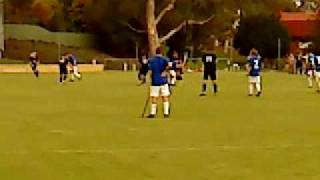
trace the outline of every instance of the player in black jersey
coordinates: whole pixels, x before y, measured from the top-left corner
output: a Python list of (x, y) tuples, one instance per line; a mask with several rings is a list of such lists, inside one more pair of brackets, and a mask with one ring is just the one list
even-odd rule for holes
[(67, 69), (68, 64), (68, 60), (66, 56), (67, 55), (63, 55), (61, 59), (59, 61), (59, 70), (60, 76), (59, 81), (60, 83), (64, 83), (67, 79), (68, 73), (68, 67)]
[(213, 92), (215, 95), (218, 91), (217, 79), (216, 70), (216, 64), (217, 58), (215, 53), (211, 52), (207, 51), (209, 52), (205, 52), (202, 58), (203, 66), (204, 67), (203, 76), (202, 93), (201, 92), (200, 96), (206, 96), (207, 94), (207, 85), (211, 79), (213, 88)]

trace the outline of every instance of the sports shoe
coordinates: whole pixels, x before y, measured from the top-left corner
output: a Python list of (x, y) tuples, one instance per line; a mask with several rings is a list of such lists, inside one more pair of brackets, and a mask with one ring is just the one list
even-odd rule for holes
[(207, 96), (206, 93), (201, 93), (202, 94), (198, 95), (202, 97)]
[(164, 118), (166, 119), (170, 118), (170, 115), (168, 114), (164, 114)]
[(258, 92), (256, 95), (256, 97), (260, 97), (262, 93), (263, 92)]
[(155, 115), (150, 114), (146, 117), (149, 119), (151, 119), (155, 118)]

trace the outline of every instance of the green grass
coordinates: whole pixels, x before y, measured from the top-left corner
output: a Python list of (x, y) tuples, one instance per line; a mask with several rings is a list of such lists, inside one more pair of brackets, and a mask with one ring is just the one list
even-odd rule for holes
[(7, 180), (113, 180), (231, 180), (285, 180), (320, 179), (319, 161), (320, 157), (320, 126), (319, 109), (320, 95), (307, 88), (304, 77), (292, 76), (282, 73), (264, 73), (264, 93), (262, 98), (247, 97), (246, 78), (243, 73), (219, 73), (221, 92), (218, 96), (199, 97), (201, 74), (187, 74), (184, 81), (176, 87), (172, 98), (173, 114), (170, 120), (157, 119), (153, 121), (139, 118), (146, 96), (146, 87), (136, 87), (136, 73), (108, 72), (99, 74), (85, 74), (83, 82), (71, 84), (61, 85), (56, 83), (57, 75), (44, 75), (39, 79), (33, 78), (31, 74), (16, 75), (12, 74), (0, 74), (0, 180)]

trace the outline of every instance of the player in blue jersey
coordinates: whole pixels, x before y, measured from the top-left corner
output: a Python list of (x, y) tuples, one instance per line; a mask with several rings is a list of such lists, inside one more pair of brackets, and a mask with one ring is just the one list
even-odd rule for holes
[(261, 82), (261, 71), (262, 67), (261, 58), (257, 50), (256, 49), (252, 49), (249, 56), (248, 57), (247, 69), (249, 82), (249, 96), (253, 96), (254, 92), (254, 89), (256, 89), (256, 95), (257, 97), (261, 96), (262, 91)]
[(71, 81), (74, 81), (76, 79), (81, 80), (82, 77), (80, 73), (78, 68), (78, 64), (77, 59), (74, 54), (70, 53), (68, 53), (67, 56), (68, 61), (70, 65), (70, 69)]
[(177, 52), (175, 51), (174, 51), (171, 58), (170, 57), (169, 68), (170, 77), (169, 80), (169, 84), (170, 86), (174, 86), (176, 85), (177, 77), (177, 70), (179, 63), (178, 65), (179, 61), (178, 63), (179, 59), (179, 56)]
[(204, 69), (203, 74), (202, 92), (201, 92), (200, 96), (206, 96), (207, 94), (207, 85), (209, 82), (211, 80), (213, 88), (212, 89), (214, 94), (216, 94), (218, 91), (217, 78), (216, 69), (216, 60), (217, 58), (215, 53), (208, 51), (206, 52), (205, 52), (202, 58), (203, 66)]
[(314, 71), (315, 73), (315, 60), (316, 56), (312, 53), (310, 52), (308, 55), (307, 62), (306, 67), (307, 65), (306, 73), (308, 77), (308, 87), (311, 88), (313, 87), (313, 80), (315, 76)]
[(151, 105), (151, 109), (150, 114), (147, 118), (155, 118), (157, 111), (157, 106), (159, 97), (161, 97), (163, 102), (163, 110), (164, 116), (165, 118), (169, 118), (170, 112), (170, 102), (169, 104), (170, 91), (168, 83), (168, 78), (169, 60), (160, 54), (162, 54), (160, 47), (156, 49), (156, 55), (152, 57), (149, 61), (149, 71), (151, 75), (151, 85), (150, 89)]
[(315, 76), (317, 84), (317, 92), (320, 93), (320, 56), (316, 56), (314, 60)]

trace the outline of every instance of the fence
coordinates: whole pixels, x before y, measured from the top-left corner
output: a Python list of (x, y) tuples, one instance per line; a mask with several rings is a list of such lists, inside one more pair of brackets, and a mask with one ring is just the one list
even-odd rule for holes
[(87, 47), (85, 48), (94, 47), (95, 45), (95, 39), (96, 39), (95, 35), (84, 33), (80, 33), (58, 32), (51, 32), (43, 28), (38, 26), (32, 25), (22, 24), (24, 25), (16, 24), (5, 24), (4, 29), (5, 38), (6, 40), (11, 39), (20, 40), (41, 41), (43, 42), (59, 44), (64, 46), (77, 47)]

